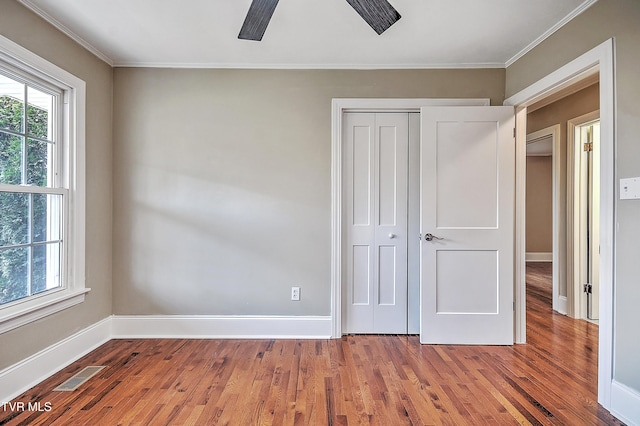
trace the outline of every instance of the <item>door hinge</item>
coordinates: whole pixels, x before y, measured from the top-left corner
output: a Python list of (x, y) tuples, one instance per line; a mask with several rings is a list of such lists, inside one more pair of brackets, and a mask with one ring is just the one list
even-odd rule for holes
[(516, 304), (516, 303), (517, 302), (513, 301), (513, 310), (515, 313), (516, 308), (515, 310)]
[(513, 131), (513, 136), (515, 139), (516, 135), (516, 129), (514, 126)]
[(593, 150), (593, 143), (591, 142), (587, 142), (589, 143), (584, 143), (583, 147), (583, 151), (588, 152), (594, 151)]
[(592, 294), (592, 284), (591, 284), (588, 283), (583, 285), (583, 289), (584, 293), (591, 294)]

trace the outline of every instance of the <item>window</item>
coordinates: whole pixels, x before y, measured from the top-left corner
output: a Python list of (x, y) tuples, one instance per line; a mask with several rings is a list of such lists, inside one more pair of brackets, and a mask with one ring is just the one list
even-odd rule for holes
[(20, 326), (83, 301), (86, 292), (84, 275), (84, 82), (0, 36), (0, 333)]

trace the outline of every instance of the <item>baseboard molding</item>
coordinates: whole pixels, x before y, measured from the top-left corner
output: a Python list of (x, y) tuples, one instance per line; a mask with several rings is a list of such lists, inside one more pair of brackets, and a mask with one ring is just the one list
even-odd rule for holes
[(100, 346), (111, 339), (111, 317), (108, 317), (78, 332), (19, 362), (5, 369), (0, 372), (0, 401), (10, 401), (21, 394)]
[(566, 296), (559, 296), (557, 300), (558, 306), (557, 305), (557, 310), (560, 314), (567, 315), (568, 311), (568, 300)]
[(215, 338), (238, 339), (327, 339), (331, 338), (331, 316), (323, 316), (112, 316), (98, 322), (5, 369), (0, 372), (0, 402), (10, 401), (113, 338)]
[(640, 426), (640, 393), (614, 380), (612, 383), (611, 392), (611, 407), (610, 412), (620, 420), (630, 426)]
[(527, 252), (525, 258), (526, 262), (552, 262), (553, 258), (553, 256), (552, 252)]
[(112, 338), (215, 338), (238, 339), (264, 339), (281, 338), (326, 339), (331, 338), (331, 316), (326, 316), (112, 316)]

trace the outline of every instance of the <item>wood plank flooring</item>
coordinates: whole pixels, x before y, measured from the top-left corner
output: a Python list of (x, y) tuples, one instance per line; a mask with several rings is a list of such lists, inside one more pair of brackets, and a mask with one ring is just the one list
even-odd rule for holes
[[(14, 400), (25, 404), (39, 402), (43, 410), (50, 404), (50, 411), (13, 411), (0, 409), (0, 425), (338, 425), (357, 424), (390, 425), (506, 425), (515, 424), (622, 425), (597, 403), (597, 326), (584, 321), (575, 321), (551, 311), (550, 264), (531, 264), (527, 271), (528, 295), (528, 344), (505, 347), (420, 345), (417, 336), (349, 336), (334, 340), (112, 340)], [(52, 392), (52, 389), (87, 365), (103, 365), (107, 367), (74, 392)]]

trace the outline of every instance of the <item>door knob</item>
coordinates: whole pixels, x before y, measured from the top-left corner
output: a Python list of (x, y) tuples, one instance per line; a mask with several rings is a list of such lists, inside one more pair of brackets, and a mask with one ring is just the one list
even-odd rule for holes
[(426, 234), (425, 235), (425, 241), (431, 241), (435, 239), (436, 240), (442, 240), (445, 238), (438, 237), (432, 234), (428, 233)]
[(396, 237), (396, 234), (392, 233), (389, 233), (388, 236), (391, 240), (392, 239)]

